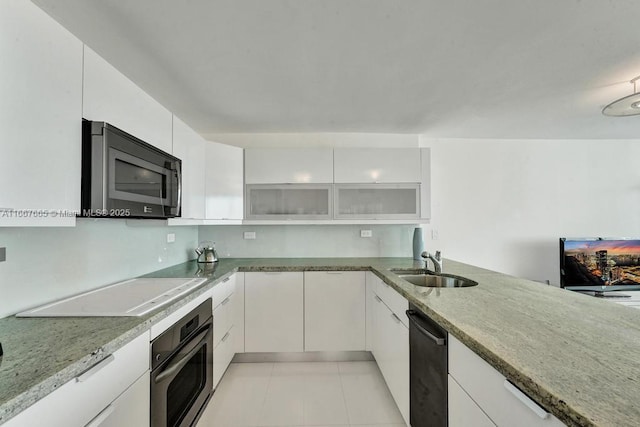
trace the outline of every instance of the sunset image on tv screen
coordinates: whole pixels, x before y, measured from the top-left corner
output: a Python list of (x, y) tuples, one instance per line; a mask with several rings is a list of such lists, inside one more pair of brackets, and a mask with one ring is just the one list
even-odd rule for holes
[(610, 286), (615, 285), (640, 285), (640, 240), (565, 240), (564, 245), (564, 269), (565, 275), (564, 286), (583, 285)]

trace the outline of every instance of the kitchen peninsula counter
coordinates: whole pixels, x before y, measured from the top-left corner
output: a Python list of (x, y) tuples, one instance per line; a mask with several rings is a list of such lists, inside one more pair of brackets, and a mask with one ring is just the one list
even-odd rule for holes
[(419, 268), (423, 264), (407, 258), (270, 258), (266, 259), (222, 259), (214, 270), (192, 261), (151, 273), (143, 277), (205, 277), (209, 279), (198, 288), (178, 301), (143, 317), (29, 318), (8, 317), (0, 320), (0, 338), (6, 354), (0, 360), (0, 425), (119, 348), (160, 320), (209, 289), (235, 271), (371, 271), (423, 311), (563, 422), (578, 426), (634, 426), (640, 424), (640, 403), (637, 399), (640, 383), (640, 311), (572, 292), (445, 259), (442, 272), (466, 277), (478, 282), (478, 286), (467, 288), (424, 288), (413, 286), (389, 270)]

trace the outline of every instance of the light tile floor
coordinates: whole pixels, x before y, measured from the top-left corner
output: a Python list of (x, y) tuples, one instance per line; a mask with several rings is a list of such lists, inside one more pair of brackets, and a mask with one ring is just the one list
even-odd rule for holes
[(404, 427), (404, 422), (375, 362), (300, 362), (296, 363), (233, 363), (229, 367), (196, 427), (271, 426), (315, 426)]

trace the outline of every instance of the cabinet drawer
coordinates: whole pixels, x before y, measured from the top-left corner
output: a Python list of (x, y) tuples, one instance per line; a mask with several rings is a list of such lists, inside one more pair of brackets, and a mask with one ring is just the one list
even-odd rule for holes
[(213, 387), (215, 388), (229, 365), (234, 355), (234, 327), (227, 331), (218, 344), (214, 349), (213, 358)]
[(58, 426), (84, 426), (101, 412), (142, 375), (149, 370), (150, 351), (149, 340), (149, 332), (147, 331), (82, 374), (71, 380), (6, 423), (6, 427), (23, 427), (42, 425), (44, 419), (47, 425)]
[(224, 299), (222, 303), (216, 307), (213, 313), (214, 334), (213, 338), (214, 348), (217, 346), (225, 335), (233, 325), (233, 312), (232, 308), (233, 306), (232, 302), (235, 296), (236, 295), (230, 295)]
[(406, 314), (406, 310), (408, 310), (408, 300), (401, 295), (394, 289), (383, 281), (379, 277), (374, 286), (374, 292), (387, 306), (392, 311), (393, 311), (403, 324), (408, 327), (409, 323)]
[(465, 427), (469, 426), (480, 427), (495, 427), (495, 425), (470, 397), (466, 393), (450, 375), (448, 377), (448, 423), (449, 427)]
[(213, 287), (213, 306), (217, 307), (223, 303), (229, 297), (235, 292), (236, 278), (235, 274), (224, 279)]
[(524, 427), (533, 426), (564, 426), (560, 421), (518, 390), (501, 374), (453, 336), (449, 334), (449, 373), (453, 378), (491, 419), (498, 426), (511, 426), (516, 425)]

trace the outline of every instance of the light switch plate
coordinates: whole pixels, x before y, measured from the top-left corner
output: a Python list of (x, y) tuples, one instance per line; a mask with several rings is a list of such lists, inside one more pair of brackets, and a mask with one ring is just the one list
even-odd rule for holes
[(167, 243), (171, 243), (175, 242), (176, 236), (175, 238), (175, 233), (168, 233), (167, 236)]
[(245, 239), (249, 240), (256, 239), (256, 232), (244, 232), (243, 237)]
[(371, 238), (372, 236), (372, 230), (360, 230), (360, 237), (365, 238)]
[(6, 261), (6, 249), (5, 247), (1, 247), (0, 250), (0, 262), (2, 262)]

